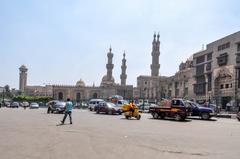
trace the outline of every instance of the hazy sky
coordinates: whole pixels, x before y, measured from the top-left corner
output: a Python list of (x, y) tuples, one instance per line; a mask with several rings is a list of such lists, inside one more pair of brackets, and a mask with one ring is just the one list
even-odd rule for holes
[(0, 0), (0, 87), (8, 84), (12, 87), (18, 88), (19, 84), (19, 67), (24, 63), (28, 68), (28, 85), (63, 84), (74, 85), (80, 78), (84, 80), (87, 85), (92, 85), (95, 81), (95, 85), (99, 85), (103, 76), (106, 72), (107, 53), (111, 44), (114, 55), (113, 60), (114, 65), (113, 74), (116, 82), (120, 84), (121, 63), (123, 51), (126, 50), (127, 66), (127, 84), (132, 84), (136, 86), (137, 75), (150, 75), (151, 53), (153, 34), (155, 31), (160, 33), (161, 46), (160, 47), (160, 74), (169, 76), (175, 74), (180, 63), (202, 48), (202, 44), (206, 44), (240, 30), (240, 13), (239, 9), (240, 3), (238, 0), (6, 0), (5, 0)]

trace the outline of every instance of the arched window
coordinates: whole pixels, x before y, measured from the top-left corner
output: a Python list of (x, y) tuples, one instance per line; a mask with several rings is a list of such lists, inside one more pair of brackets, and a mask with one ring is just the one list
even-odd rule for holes
[(79, 102), (80, 102), (81, 96), (80, 92), (79, 94), (78, 92), (76, 95), (76, 101)]
[(58, 94), (58, 100), (63, 100), (63, 94), (64, 93), (60, 92)]
[(98, 97), (97, 93), (94, 93), (93, 96), (93, 98), (97, 98)]

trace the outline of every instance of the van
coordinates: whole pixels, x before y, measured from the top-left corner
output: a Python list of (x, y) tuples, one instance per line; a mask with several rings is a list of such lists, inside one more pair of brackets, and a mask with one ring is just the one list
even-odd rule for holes
[(89, 107), (88, 107), (90, 111), (93, 111), (95, 106), (99, 104), (100, 102), (104, 102), (104, 100), (102, 99), (91, 99), (89, 102)]

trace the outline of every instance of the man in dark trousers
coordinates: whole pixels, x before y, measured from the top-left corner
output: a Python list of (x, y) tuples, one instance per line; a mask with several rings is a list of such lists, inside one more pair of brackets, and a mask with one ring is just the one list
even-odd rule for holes
[(72, 118), (71, 113), (72, 115), (73, 104), (68, 97), (66, 104), (66, 108), (64, 116), (62, 122), (61, 120), (61, 124), (64, 124), (65, 120), (67, 116), (68, 115), (69, 115), (70, 123), (71, 125), (72, 123)]

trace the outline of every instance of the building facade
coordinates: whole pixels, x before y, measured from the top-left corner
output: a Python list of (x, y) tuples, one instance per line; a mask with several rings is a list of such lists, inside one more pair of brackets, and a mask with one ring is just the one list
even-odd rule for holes
[(193, 54), (190, 58), (180, 64), (178, 72), (174, 75), (169, 77), (161, 76), (159, 75), (160, 63), (159, 65), (160, 49), (160, 38), (159, 34), (153, 36), (152, 48), (151, 57), (152, 55), (151, 74), (149, 75), (141, 75), (137, 77), (137, 87), (133, 88), (133, 86), (126, 84), (127, 75), (126, 72), (126, 55), (124, 51), (122, 62), (120, 80), (121, 78), (121, 83), (116, 85), (112, 72), (115, 65), (112, 63), (113, 55), (111, 47), (107, 54), (106, 75), (103, 76), (100, 86), (85, 86), (84, 81), (80, 80), (75, 85), (69, 86), (64, 85), (34, 86), (27, 86), (27, 73), (28, 69), (24, 65), (19, 68), (20, 72), (19, 89), (27, 94), (34, 95), (49, 95), (54, 97), (54, 99), (66, 100), (66, 98), (71, 98), (77, 101), (82, 100), (87, 100), (93, 98), (102, 98), (106, 99), (111, 96), (117, 94), (123, 96), (126, 100), (134, 97), (137, 99), (147, 99), (153, 102), (157, 102), (164, 98), (169, 98), (178, 97), (188, 99), (194, 99), (200, 101), (208, 101), (212, 103), (215, 103), (222, 108), (225, 109), (228, 102), (235, 110), (240, 102), (240, 31), (208, 44), (205, 49)]
[(152, 49), (151, 55), (152, 57), (152, 64), (150, 65), (151, 71), (151, 76), (145, 75), (141, 75), (137, 77), (137, 87), (134, 92), (135, 94), (134, 93), (135, 98), (142, 99), (147, 99), (151, 102), (156, 102), (166, 97), (166, 93), (167, 91), (165, 87), (166, 87), (166, 79), (168, 78), (161, 76), (159, 76), (159, 72), (160, 66), (159, 62), (160, 50), (160, 36), (158, 33), (156, 36), (155, 32), (153, 36)]
[(239, 93), (240, 89), (240, 80), (239, 76), (240, 72), (240, 32), (235, 33), (218, 40), (208, 44), (205, 50), (194, 54), (193, 58), (194, 64), (194, 77), (195, 81), (194, 86), (195, 99), (203, 99), (208, 100), (215, 103), (225, 109), (228, 102), (234, 109), (238, 106), (240, 97)]
[(49, 96), (54, 98), (52, 99), (63, 100), (67, 100), (67, 98), (69, 98), (73, 100), (78, 102), (82, 101), (86, 101), (93, 98), (97, 98), (108, 99), (110, 96), (115, 95), (120, 95), (124, 97), (125, 99), (129, 99), (133, 97), (133, 86), (131, 85), (127, 85), (126, 82), (127, 77), (126, 70), (127, 66), (126, 65), (126, 55), (124, 51), (122, 62), (122, 72), (120, 76), (121, 80), (121, 84), (119, 84), (115, 83), (115, 79), (112, 75), (112, 70), (113, 72), (114, 65), (112, 62), (113, 56), (112, 49), (110, 48), (108, 53), (107, 54), (107, 62), (106, 67), (107, 71), (106, 75), (103, 76), (100, 86), (86, 86), (84, 81), (80, 80), (76, 82), (76, 85), (57, 85), (35, 86), (31, 86), (27, 85), (27, 70), (26, 66), (23, 65), (19, 68), (20, 72), (20, 77), (19, 81), (20, 85), (20, 89), (24, 94), (32, 96)]

